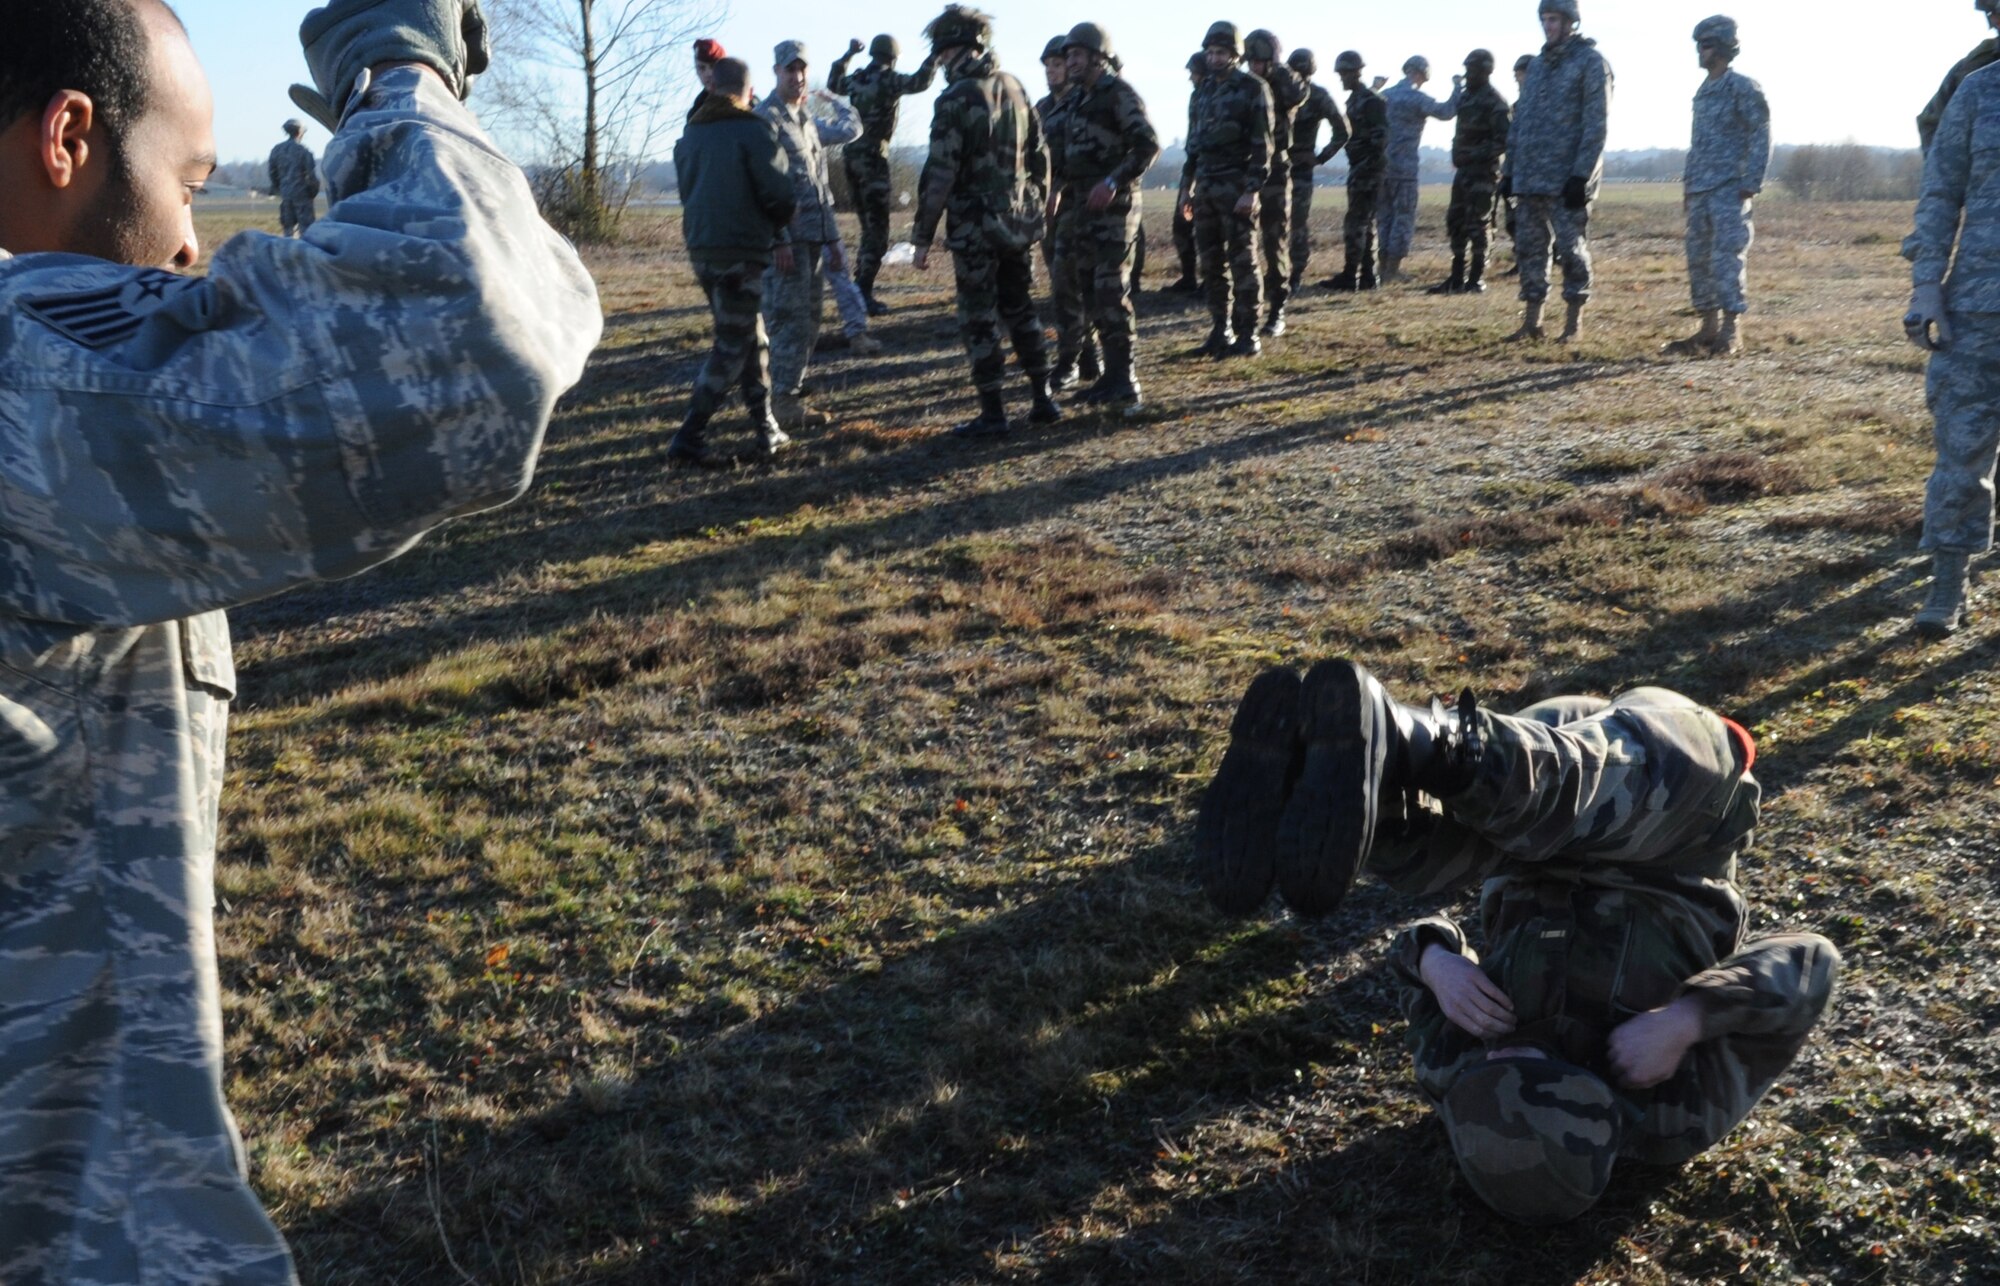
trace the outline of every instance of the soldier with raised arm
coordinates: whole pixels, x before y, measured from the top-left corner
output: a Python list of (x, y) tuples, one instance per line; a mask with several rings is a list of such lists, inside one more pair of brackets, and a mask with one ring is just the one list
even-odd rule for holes
[(1442, 102), (1422, 90), (1428, 81), (1431, 69), (1427, 59), (1418, 54), (1403, 64), (1404, 80), (1382, 92), (1389, 125), (1386, 165), (1380, 211), (1382, 267), (1380, 277), (1384, 285), (1402, 278), (1401, 266), (1413, 244), (1420, 189), (1421, 143), (1425, 127), (1430, 119), (1451, 120), (1457, 113), (1465, 79), (1455, 75), (1453, 94)]
[(895, 71), (901, 48), (893, 36), (885, 33), (876, 35), (867, 48), (871, 62), (863, 69), (849, 73), (849, 64), (864, 48), (859, 39), (851, 39), (847, 51), (832, 64), (826, 86), (831, 93), (846, 97), (861, 124), (861, 136), (843, 146), (843, 160), (860, 226), (860, 235), (853, 277), (871, 316), (885, 315), (889, 309), (876, 298), (875, 285), (887, 247), (893, 196), (889, 155), (898, 120), (902, 97), (927, 91), (935, 78), (935, 61), (927, 57), (914, 74)]
[(225, 609), (321, 579), (350, 576), (406, 551), (439, 523), (509, 502), (528, 486), (556, 398), (577, 380), (602, 328), (595, 289), (572, 248), (540, 220), (530, 187), (461, 102), (488, 59), (483, 16), (474, 0), (345, 0), (307, 14), (300, 32), (313, 85), (293, 97), (333, 134), (323, 157), (331, 207), (307, 240), (243, 233), (216, 249), (205, 277), (183, 275), (201, 258), (190, 207), (215, 164), (212, 97), (180, 21), (159, 0), (13, 0), (0, 60), (0, 330), (0, 546), (0, 1070), (0, 1278), (19, 1286), (249, 1286), (296, 1281), (288, 1250), (245, 1180), (243, 1147), (225, 1102), (213, 877), (227, 710), (236, 688)]
[(1746, 256), (1753, 239), (1752, 201), (1762, 188), (1771, 155), (1770, 113), (1761, 85), (1732, 68), (1740, 48), (1736, 21), (1718, 14), (1702, 21), (1693, 31), (1698, 61), (1707, 74), (1694, 99), (1691, 148), (1683, 171), (1687, 261), (1693, 304), (1701, 319), (1697, 333), (1664, 346), (1665, 354), (1731, 356), (1741, 351), (1740, 319), (1747, 310)]
[(286, 236), (302, 235), (310, 229), (316, 218), (315, 202), (320, 190), (317, 159), (304, 144), (305, 125), (296, 118), (284, 122), (285, 140), (274, 147), (268, 158), (267, 166), (271, 194), (279, 199), (281, 232)]
[(1500, 173), (1511, 119), (1511, 107), (1490, 82), (1497, 62), (1491, 52), (1479, 48), (1467, 56), (1452, 151), (1455, 176), (1446, 220), (1452, 252), (1452, 264), (1448, 279), (1430, 288), (1430, 294), (1479, 293), (1485, 290), (1484, 278), (1498, 193)]
[[(1286, 62), (1305, 84), (1308, 91), (1294, 118), (1288, 161), (1291, 168), (1291, 214), (1290, 287), (1295, 295), (1309, 264), (1313, 249), (1310, 221), (1315, 189), (1315, 170), (1338, 154), (1347, 142), (1348, 129), (1345, 115), (1327, 88), (1314, 80), (1318, 65), (1311, 49), (1293, 49)], [(1319, 142), (1321, 125), (1327, 126), (1328, 138), (1323, 149)]]

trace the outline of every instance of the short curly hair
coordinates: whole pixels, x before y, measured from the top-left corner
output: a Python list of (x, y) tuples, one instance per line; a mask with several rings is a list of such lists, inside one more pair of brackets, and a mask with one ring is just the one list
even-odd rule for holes
[(942, 13), (924, 28), (922, 34), (936, 48), (970, 45), (983, 49), (990, 47), (992, 38), (992, 18), (983, 12), (969, 6), (953, 3), (946, 6)]

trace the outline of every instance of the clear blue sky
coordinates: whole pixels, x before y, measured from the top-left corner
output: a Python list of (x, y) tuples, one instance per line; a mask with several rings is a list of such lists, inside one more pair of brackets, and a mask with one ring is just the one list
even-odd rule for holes
[[(1475, 45), (1492, 49), (1504, 67), (1541, 44), (1534, 0), (1421, 0), (1405, 5), (1283, 6), (1291, 14), (1242, 14), (1225, 6), (1173, 0), (1080, 7), (1071, 0), (1015, 0), (990, 4), (1003, 63), (1040, 93), (1039, 51), (1046, 39), (1088, 15), (1109, 29), (1164, 139), (1184, 133), (1186, 92), (1183, 65), (1212, 19), (1229, 15), (1245, 30), (1268, 24), (1287, 47), (1314, 48), (1330, 83), (1332, 55), (1351, 46), (1367, 56), (1372, 71), (1395, 78), (1406, 57), (1421, 52), (1433, 61), (1436, 92), (1449, 92), (1449, 74)], [(1776, 141), (1915, 145), (1914, 117), (1948, 67), (1984, 35), (1985, 22), (1967, 0), (1913, 0), (1903, 5), (1834, 0), (1733, 0), (1727, 9), (1742, 25), (1744, 51), (1736, 66), (1762, 82), (1772, 102)], [(280, 137), (279, 124), (294, 111), (284, 90), (304, 73), (295, 28), (310, 5), (259, 0), (175, 0), (215, 85), (220, 155), (227, 160), (260, 159)], [(1686, 145), (1691, 97), (1702, 75), (1693, 62), (1692, 29), (1714, 0), (1691, 5), (1653, 0), (1581, 0), (1585, 34), (1596, 38), (1618, 76), (1609, 137), (1612, 149)], [(771, 49), (778, 39), (800, 36), (813, 48), (816, 80), (853, 35), (866, 41), (880, 30), (896, 34), (906, 48), (905, 69), (921, 59), (920, 29), (941, 7), (941, 0), (887, 0), (853, 7), (795, 0), (740, 0), (710, 32), (752, 65), (760, 91), (769, 88)], [(916, 97), (904, 112), (902, 139), (921, 143), (929, 108)], [(1450, 126), (1433, 124), (1428, 141), (1444, 145)]]

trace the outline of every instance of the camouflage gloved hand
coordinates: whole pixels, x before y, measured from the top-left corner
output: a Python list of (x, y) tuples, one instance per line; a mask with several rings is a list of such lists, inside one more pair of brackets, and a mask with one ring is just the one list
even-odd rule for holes
[(331, 130), (336, 129), (357, 84), (370, 68), (386, 62), (418, 61), (435, 69), (462, 100), (468, 95), (473, 77), (486, 70), (491, 60), (487, 24), (477, 0), (338, 0), (310, 12), (301, 25), (300, 36), (314, 87), (294, 84), (290, 95), (298, 106)]
[(1563, 205), (1570, 210), (1583, 210), (1589, 205), (1588, 182), (1583, 176), (1573, 176), (1566, 180), (1562, 195)]

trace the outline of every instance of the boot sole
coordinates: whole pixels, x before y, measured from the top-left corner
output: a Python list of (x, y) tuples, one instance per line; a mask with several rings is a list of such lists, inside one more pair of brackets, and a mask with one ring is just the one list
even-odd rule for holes
[(1301, 683), (1296, 670), (1275, 667), (1260, 674), (1249, 687), (1232, 721), (1230, 745), (1200, 805), (1195, 834), (1196, 872), (1212, 906), (1233, 917), (1253, 914), (1265, 904), (1276, 877), (1276, 837), (1296, 759)]
[(1279, 890), (1293, 913), (1305, 918), (1323, 917), (1341, 906), (1374, 840), (1379, 790), (1386, 770), (1389, 741), (1387, 718), (1366, 671), (1349, 660), (1317, 664), (1305, 677), (1301, 699), (1303, 765), (1278, 828), (1276, 846)]

